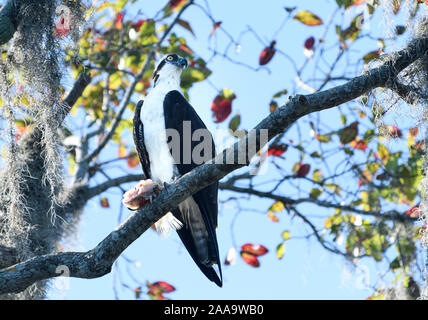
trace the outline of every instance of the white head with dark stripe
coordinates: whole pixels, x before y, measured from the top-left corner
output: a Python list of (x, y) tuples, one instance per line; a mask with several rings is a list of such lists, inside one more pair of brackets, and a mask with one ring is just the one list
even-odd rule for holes
[(163, 83), (168, 86), (175, 87), (179, 87), (180, 83), (180, 76), (183, 69), (188, 65), (186, 59), (181, 57), (176, 54), (169, 54), (164, 56), (157, 65), (153, 73), (154, 88), (160, 83)]

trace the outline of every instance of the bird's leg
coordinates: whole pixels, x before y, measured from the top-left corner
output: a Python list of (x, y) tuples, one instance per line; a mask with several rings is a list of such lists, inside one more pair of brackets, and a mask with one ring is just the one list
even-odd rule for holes
[(148, 179), (149, 180), (142, 180), (132, 189), (126, 192), (123, 196), (122, 203), (130, 209), (132, 210), (136, 210), (140, 208), (148, 202), (152, 203), (153, 196), (156, 192), (155, 187), (156, 189), (156, 184), (152, 180)]
[(167, 193), (168, 192), (169, 186), (177, 181), (180, 177), (181, 176), (174, 175), (172, 179), (171, 183), (164, 182), (162, 183), (158, 183), (159, 191), (163, 191), (164, 189)]
[(162, 182), (164, 183), (160, 183), (158, 184), (159, 190), (160, 192), (165, 190), (167, 193), (168, 191), (169, 184), (166, 182)]

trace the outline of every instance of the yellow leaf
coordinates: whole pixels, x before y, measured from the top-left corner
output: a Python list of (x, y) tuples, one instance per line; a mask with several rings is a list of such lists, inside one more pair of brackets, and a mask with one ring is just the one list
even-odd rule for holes
[(387, 162), (389, 158), (390, 154), (388, 149), (387, 148), (387, 147), (380, 143), (378, 145), (378, 154), (381, 159), (385, 162)]
[(109, 7), (114, 7), (114, 4), (110, 2), (105, 2), (101, 4), (96, 10), (96, 12), (98, 12), (103, 10)]
[(279, 212), (285, 209), (284, 205), (281, 201), (277, 201), (269, 208), (269, 212)]
[(276, 251), (276, 255), (278, 259), (282, 259), (284, 255), (285, 251), (285, 244), (283, 243), (281, 243), (277, 246)]
[(290, 239), (291, 235), (292, 234), (288, 231), (284, 231), (281, 235), (284, 240), (284, 241), (288, 241)]
[(110, 76), (109, 83), (109, 88), (110, 90), (114, 90), (118, 88), (122, 83), (122, 77), (120, 73), (121, 72), (115, 72)]
[(271, 221), (275, 222), (279, 222), (279, 220), (277, 216), (272, 212), (270, 212), (268, 213), (268, 217)]
[(303, 11), (299, 11), (294, 18), (294, 19), (299, 21), (308, 26), (315, 26), (323, 24), (323, 22), (321, 18), (320, 18), (316, 15), (308, 11), (307, 11), (301, 10)]

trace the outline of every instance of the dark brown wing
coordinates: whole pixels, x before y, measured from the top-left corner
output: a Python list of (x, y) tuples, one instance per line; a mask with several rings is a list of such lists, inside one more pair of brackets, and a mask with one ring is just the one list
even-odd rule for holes
[[(192, 257), (201, 270), (211, 281), (215, 282), (218, 286), (222, 286), (221, 264), (220, 263), (218, 245), (216, 235), (218, 208), (217, 198), (218, 192), (218, 181), (194, 194), (179, 205), (177, 209), (173, 210), (173, 214), (184, 223), (183, 227), (177, 232)], [(205, 162), (215, 156), (215, 147), (213, 139), (203, 122), (192, 107), (182, 95), (177, 91), (171, 91), (166, 96), (164, 102), (164, 108), (165, 128), (177, 130), (179, 134), (181, 152), (178, 155), (173, 152), (174, 147), (170, 148), (171, 153), (174, 158), (176, 165), (181, 176), (203, 163), (196, 162), (192, 154), (194, 151), (198, 151), (201, 159)], [(198, 129), (204, 129), (203, 141), (193, 141), (191, 133)], [(217, 264), (219, 269), (220, 279), (215, 270), (212, 264)], [(206, 148), (200, 148), (202, 142)], [(190, 134), (188, 129), (189, 123), (191, 127)]]
[(150, 160), (145, 146), (144, 139), (144, 129), (142, 121), (140, 120), (140, 116), (141, 108), (143, 104), (143, 100), (140, 100), (137, 104), (133, 120), (133, 136), (134, 142), (144, 174), (147, 179), (151, 178), (150, 164)]

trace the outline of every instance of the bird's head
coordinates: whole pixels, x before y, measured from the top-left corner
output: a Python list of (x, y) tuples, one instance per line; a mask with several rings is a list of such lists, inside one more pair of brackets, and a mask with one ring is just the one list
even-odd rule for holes
[(157, 65), (153, 73), (153, 78), (155, 86), (159, 81), (165, 80), (172, 81), (179, 81), (182, 70), (187, 67), (187, 60), (184, 58), (176, 54), (168, 54), (161, 59)]

